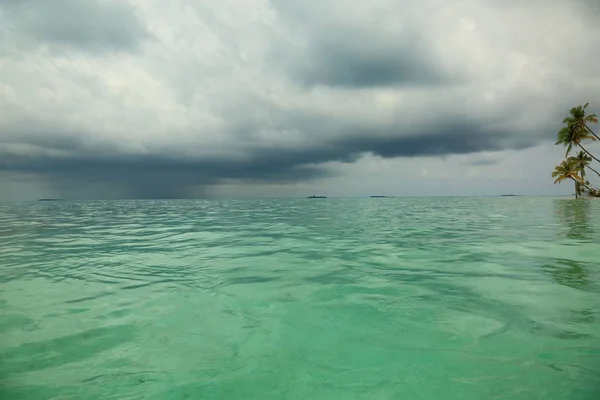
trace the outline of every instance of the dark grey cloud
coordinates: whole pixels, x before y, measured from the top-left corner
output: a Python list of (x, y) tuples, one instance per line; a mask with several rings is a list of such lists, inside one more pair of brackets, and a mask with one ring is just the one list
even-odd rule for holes
[[(90, 182), (119, 185), (127, 188), (128, 196), (146, 198), (176, 198), (195, 197), (206, 194), (204, 188), (227, 181), (250, 183), (293, 183), (331, 176), (331, 172), (321, 165), (328, 162), (352, 163), (368, 153), (385, 158), (435, 156), (443, 157), (455, 154), (468, 154), (486, 151), (527, 148), (539, 142), (534, 137), (524, 142), (511, 133), (488, 128), (483, 124), (474, 120), (458, 119), (420, 129), (404, 137), (396, 137), (393, 126), (384, 127), (344, 128), (349, 130), (346, 135), (317, 144), (306, 143), (300, 147), (253, 146), (246, 149), (244, 158), (228, 157), (181, 157), (162, 154), (91, 154), (86, 146), (74, 151), (75, 142), (68, 142), (63, 145), (72, 155), (61, 157), (38, 155), (34, 157), (0, 153), (0, 171), (27, 172), (41, 174), (56, 182), (55, 186), (69, 186), (69, 182)], [(59, 143), (61, 138), (54, 140), (46, 138), (47, 143)]]
[[(265, 152), (262, 159), (256, 159), (242, 162), (234, 160), (220, 159), (185, 159), (171, 158), (160, 155), (120, 155), (59, 158), (43, 156), (29, 157), (10, 157), (3, 154), (0, 163), (0, 171), (41, 174), (52, 181), (53, 186), (66, 188), (70, 195), (77, 197), (72, 188), (81, 188), (80, 196), (86, 196), (86, 183), (91, 182), (95, 184), (112, 185), (121, 189), (119, 193), (126, 192), (128, 197), (143, 198), (175, 198), (198, 197), (199, 193), (203, 194), (208, 186), (217, 184), (227, 180), (246, 182), (267, 182), (288, 183), (326, 175), (326, 170), (300, 164), (296, 165), (290, 160), (280, 155)], [(295, 160), (303, 158), (297, 154)]]
[(307, 85), (320, 85), (338, 87), (424, 86), (437, 85), (443, 84), (451, 79), (435, 62), (430, 55), (427, 48), (422, 46), (417, 39), (410, 38), (394, 40), (394, 38), (361, 40), (354, 40), (344, 34), (336, 38), (316, 38), (307, 52), (302, 52), (301, 61), (295, 60), (297, 79)]
[(132, 50), (137, 48), (143, 39), (148, 38), (148, 32), (140, 19), (134, 12), (127, 1), (75, 0), (1, 0), (0, 9), (4, 17), (0, 19), (10, 32), (23, 35), (40, 43), (46, 43), (84, 50), (96, 51), (111, 50)]
[[(83, 142), (69, 141), (59, 137), (46, 136), (43, 141), (31, 142), (43, 148), (45, 142), (49, 149), (60, 149), (69, 152), (67, 156), (57, 156), (38, 154), (34, 156), (0, 152), (0, 171), (40, 174), (56, 188), (64, 188), (65, 197), (85, 197), (90, 195), (86, 187), (87, 182), (113, 188), (112, 192), (91, 192), (96, 197), (110, 197), (116, 193), (119, 197), (150, 198), (182, 198), (206, 196), (208, 187), (230, 181), (241, 183), (273, 183), (284, 184), (306, 181), (333, 176), (322, 164), (330, 162), (353, 163), (367, 153), (385, 158), (408, 157), (443, 157), (459, 154), (474, 154), (485, 151), (498, 151), (510, 149), (524, 149), (540, 143), (543, 134), (521, 137), (521, 133), (492, 129), (477, 120), (462, 119), (429, 126), (402, 137), (395, 135), (394, 126), (380, 127), (349, 128), (347, 134), (327, 141), (313, 144), (307, 143), (300, 147), (274, 147), (266, 145), (255, 145), (246, 149), (244, 158), (222, 156), (184, 157), (157, 153), (144, 155), (113, 152), (97, 155)], [(471, 165), (492, 165), (490, 160), (476, 158)]]
[(401, 14), (397, 16), (397, 26), (403, 29), (391, 30), (382, 23), (382, 14), (360, 18), (361, 23), (350, 23), (342, 18), (330, 14), (326, 2), (315, 8), (315, 4), (274, 0), (272, 2), (282, 19), (297, 37), (303, 37), (299, 42), (288, 41), (284, 53), (274, 53), (273, 62), (287, 69), (297, 81), (309, 86), (319, 85), (350, 88), (396, 86), (426, 86), (443, 84), (458, 78), (443, 69), (436, 56), (433, 44), (425, 34), (415, 26), (406, 15)]

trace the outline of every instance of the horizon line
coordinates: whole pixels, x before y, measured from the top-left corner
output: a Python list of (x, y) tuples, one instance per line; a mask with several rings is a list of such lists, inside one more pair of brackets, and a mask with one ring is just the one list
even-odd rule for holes
[(73, 201), (129, 201), (158, 200), (162, 201), (175, 200), (219, 201), (230, 200), (297, 200), (301, 199), (306, 200), (347, 199), (375, 199), (379, 200), (383, 199), (400, 198), (480, 198), (503, 197), (573, 197), (573, 194), (492, 194), (488, 195), (374, 195), (352, 196), (336, 196), (318, 195), (325, 198), (312, 198), (304, 196), (276, 197), (225, 197), (221, 198), (215, 197), (199, 197), (165, 198), (134, 198), (136, 197), (126, 198), (51, 198), (26, 199), (16, 200), (0, 200), (0, 203), (31, 202), (50, 202)]

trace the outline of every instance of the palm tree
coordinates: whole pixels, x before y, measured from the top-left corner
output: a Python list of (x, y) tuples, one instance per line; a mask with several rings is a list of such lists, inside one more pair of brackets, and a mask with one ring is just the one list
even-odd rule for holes
[[(600, 163), (600, 160), (590, 153), (581, 143), (587, 140), (595, 141), (600, 139), (591, 129), (589, 125), (593, 123), (598, 123), (598, 117), (594, 114), (586, 115), (586, 109), (589, 103), (584, 105), (571, 108), (568, 115), (563, 121), (564, 127), (558, 132), (556, 144), (566, 147), (565, 161), (556, 167), (552, 176), (556, 178), (555, 184), (561, 182), (566, 179), (572, 179), (575, 183), (576, 198), (581, 196), (585, 188), (590, 195), (597, 196), (600, 191), (592, 188), (589, 182), (585, 180), (586, 167), (600, 177), (600, 172), (590, 166), (592, 159)], [(581, 149), (575, 156), (568, 157), (575, 146)]]
[(580, 130), (574, 125), (569, 125), (564, 127), (558, 132), (556, 145), (562, 144), (563, 146), (567, 148), (565, 156), (568, 156), (574, 146), (578, 146), (586, 153), (596, 161), (600, 162), (600, 160), (595, 157), (585, 148), (581, 145), (581, 141), (586, 140), (596, 140), (595, 137), (585, 130)]
[[(591, 158), (585, 152), (581, 151), (574, 157), (569, 157), (568, 161), (572, 163), (575, 169), (579, 172), (579, 176), (585, 181), (585, 168), (588, 163), (588, 158), (591, 162)], [(583, 192), (582, 185), (578, 182), (575, 183), (576, 191), (576, 195), (582, 198)]]
[(600, 173), (590, 166), (592, 159), (590, 156), (583, 151), (579, 151), (576, 155), (568, 158), (575, 164), (575, 167), (579, 170), (579, 174), (584, 181), (585, 179), (586, 173), (585, 169), (588, 168), (594, 172), (600, 177)]
[(561, 164), (557, 165), (551, 176), (555, 179), (554, 184), (560, 183), (566, 179), (570, 179), (575, 182), (576, 198), (579, 193), (579, 188), (578, 184), (584, 187), (590, 191), (593, 191), (584, 181), (581, 177), (577, 174), (579, 171), (575, 162), (572, 159), (562, 160)]
[(595, 134), (589, 127), (589, 124), (594, 123), (598, 123), (598, 118), (595, 114), (591, 114), (586, 116), (586, 109), (589, 104), (588, 102), (583, 106), (579, 106), (572, 108), (569, 112), (569, 116), (564, 119), (563, 123), (569, 126), (574, 126), (578, 131), (583, 132), (589, 132), (594, 136), (594, 140), (600, 140), (600, 137)]

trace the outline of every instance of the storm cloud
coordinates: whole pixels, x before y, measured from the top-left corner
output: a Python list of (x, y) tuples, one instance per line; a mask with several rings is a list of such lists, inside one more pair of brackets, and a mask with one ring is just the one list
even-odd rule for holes
[(288, 40), (289, 49), (294, 50), (281, 58), (288, 61), (287, 67), (291, 73), (295, 74), (298, 81), (307, 85), (320, 85), (346, 87), (423, 86), (440, 85), (451, 78), (449, 71), (445, 71), (435, 53), (435, 44), (432, 38), (427, 36), (427, 31), (418, 28), (411, 19), (410, 13), (396, 8), (399, 12), (389, 16), (381, 5), (362, 5), (358, 2), (345, 5), (341, 2), (328, 1), (317, 6), (313, 3), (287, 2), (274, 0), (274, 4), (282, 20), (291, 30), (301, 34), (302, 41)]
[[(589, 102), (600, 107), (600, 56), (590, 51), (600, 35), (600, 28), (585, 14), (583, 4), (559, 0), (551, 4), (465, 0), (452, 5), (436, 0), (399, 2), (383, 0), (371, 2), (331, 0), (306, 2), (276, 0), (222, 1), (81, 1), (1, 0), (0, 91), (0, 183), (9, 188), (35, 185), (31, 193), (83, 198), (96, 197), (204, 197), (219, 192), (219, 187), (237, 188), (227, 193), (244, 196), (259, 187), (269, 187), (261, 195), (298, 194), (300, 184), (345, 193), (346, 183), (369, 172), (383, 189), (393, 184), (374, 160), (387, 160), (408, 173), (402, 178), (424, 181), (434, 176), (424, 165), (440, 159), (446, 171), (485, 168), (490, 190), (507, 169), (502, 160), (513, 160), (516, 153), (550, 146), (566, 110), (576, 104)], [(529, 170), (546, 178), (547, 160), (538, 159)], [(555, 27), (569, 25), (566, 32)]]

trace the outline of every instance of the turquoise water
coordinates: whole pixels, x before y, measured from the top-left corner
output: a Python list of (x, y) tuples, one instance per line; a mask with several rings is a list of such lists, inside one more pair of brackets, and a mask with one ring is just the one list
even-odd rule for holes
[(515, 197), (511, 198), (424, 198), (209, 201), (138, 201), (30, 203), (0, 205), (0, 399), (294, 399), (447, 399), (597, 399), (600, 388), (600, 201)]

